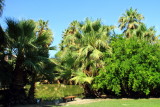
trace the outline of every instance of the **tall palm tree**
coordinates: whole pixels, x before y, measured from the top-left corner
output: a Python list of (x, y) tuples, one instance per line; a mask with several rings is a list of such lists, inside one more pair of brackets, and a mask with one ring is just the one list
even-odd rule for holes
[(2, 15), (4, 6), (4, 0), (0, 0), (0, 17)]
[(11, 73), (10, 71), (12, 70), (12, 66), (6, 61), (8, 61), (8, 57), (9, 53), (8, 53), (6, 48), (8, 47), (8, 41), (7, 36), (1, 26), (0, 27), (0, 83), (3, 85), (9, 85), (9, 84), (11, 81), (10, 77), (11, 78), (10, 72)]
[(104, 64), (102, 60), (103, 58), (103, 52), (110, 49), (110, 47), (108, 45), (110, 33), (110, 31), (115, 27), (111, 26), (106, 26), (102, 25), (100, 20), (93, 21), (93, 22), (88, 19), (87, 18), (84, 24), (79, 32), (81, 32), (81, 39), (78, 40), (80, 44), (79, 52), (78, 57), (76, 61), (79, 63), (80, 63), (81, 67), (85, 73), (89, 76), (93, 76), (97, 75), (98, 68), (104, 67), (103, 66)]
[[(102, 24), (100, 20), (92, 21), (88, 19), (86, 19), (82, 26), (80, 31), (78, 32), (81, 32), (81, 39), (78, 40), (80, 44), (80, 47), (78, 51), (78, 56), (75, 63), (79, 69), (78, 71), (79, 71), (83, 72), (86, 76), (86, 83), (83, 84), (83, 86), (85, 90), (85, 95), (88, 96), (95, 96), (95, 95), (94, 91), (91, 89), (89, 84), (93, 83), (91, 82), (96, 75), (98, 75), (99, 69), (104, 67), (103, 57), (104, 58), (103, 52), (110, 51), (110, 48), (108, 44), (109, 42), (110, 34), (112, 29), (114, 29), (114, 26), (106, 26)], [(79, 75), (75, 75), (75, 77), (76, 79), (76, 76), (80, 76)], [(92, 79), (90, 78), (88, 77), (92, 77)], [(92, 90), (93, 92), (91, 92)]]
[[(11, 100), (12, 100), (16, 103), (22, 103), (27, 99), (27, 96), (24, 90), (24, 86), (25, 86), (27, 81), (25, 80), (29, 77), (31, 77), (31, 87), (29, 91), (29, 95), (28, 97), (30, 100), (34, 100), (34, 96), (35, 84), (37, 76), (37, 75), (48, 74), (44, 71), (49, 72), (49, 68), (47, 64), (51, 65), (52, 63), (53, 62), (49, 60), (49, 50), (55, 48), (50, 46), (53, 39), (51, 30), (48, 28), (47, 23), (49, 23), (41, 20), (37, 23), (32, 20), (25, 20), (19, 21), (11, 19), (7, 19), (6, 21), (7, 25), (6, 33), (7, 33), (9, 41), (9, 45), (8, 48), (11, 52), (17, 56), (13, 71), (13, 81), (11, 87), (12, 94)], [(43, 69), (47, 69), (48, 71), (47, 71)]]
[(9, 45), (8, 48), (12, 53), (12, 54), (16, 55), (16, 59), (15, 66), (13, 70), (13, 75), (11, 89), (11, 96), (12, 94), (11, 100), (13, 100), (15, 104), (17, 102), (21, 103), (25, 101), (23, 100), (26, 100), (26, 96), (27, 97), (25, 93), (24, 87), (26, 84), (26, 80), (25, 80), (27, 75), (26, 74), (24, 63), (26, 56), (26, 52), (30, 50), (29, 49), (35, 48), (37, 47), (33, 44), (34, 42), (36, 37), (35, 36), (34, 29), (35, 31), (35, 26), (31, 21), (27, 21), (25, 20), (19, 21), (12, 19), (8, 19), (10, 18), (6, 19), (7, 27), (6, 32), (8, 36), (9, 41)]
[[(28, 94), (28, 98), (31, 100), (34, 100), (35, 87), (35, 83), (37, 80), (37, 75), (44, 75), (48, 73), (49, 74), (53, 73), (47, 71), (53, 71), (54, 63), (49, 59), (49, 55), (48, 54), (49, 50), (54, 49), (54, 47), (50, 47), (51, 43), (53, 40), (52, 32), (51, 31), (48, 27), (48, 21), (39, 20), (38, 22), (34, 22), (36, 25), (35, 35), (36, 39), (35, 38), (34, 44), (36, 47), (37, 48), (33, 48), (26, 52), (25, 65), (30, 73), (31, 81), (31, 86)], [(51, 66), (48, 66), (49, 65)]]
[(134, 31), (134, 29), (138, 29), (137, 28), (141, 22), (144, 18), (143, 15), (139, 14), (137, 11), (137, 9), (133, 10), (135, 9), (130, 8), (129, 10), (125, 10), (127, 11), (122, 15), (124, 16), (121, 16), (118, 22), (119, 22), (119, 28), (124, 31), (124, 32), (126, 36), (127, 37), (131, 37)]
[(35, 86), (36, 88), (35, 84), (39, 79), (39, 77), (44, 77), (49, 79), (49, 77), (52, 78), (54, 77), (53, 70), (54, 72), (55, 62), (50, 59), (49, 58), (44, 56), (39, 53), (39, 51), (33, 50), (34, 51), (30, 51), (30, 53), (27, 53), (26, 56), (25, 62), (24, 62), (26, 69), (27, 70), (29, 75), (28, 78), (30, 78), (29, 81), (30, 79), (30, 84), (31, 86), (28, 93), (28, 100), (29, 98), (30, 102), (34, 102), (35, 100)]
[(77, 52), (79, 48), (79, 43), (77, 43), (77, 39), (79, 39), (79, 35), (80, 23), (77, 21), (73, 21), (65, 31), (63, 35), (63, 39), (61, 44), (60, 45), (61, 50), (56, 54), (56, 56), (59, 62), (60, 62), (57, 67), (57, 69), (60, 73), (59, 77), (56, 79), (60, 79), (64, 81), (62, 82), (69, 83), (66, 81), (70, 81), (69, 80), (72, 76), (72, 72), (74, 72), (76, 68), (74, 66), (75, 59), (77, 58)]

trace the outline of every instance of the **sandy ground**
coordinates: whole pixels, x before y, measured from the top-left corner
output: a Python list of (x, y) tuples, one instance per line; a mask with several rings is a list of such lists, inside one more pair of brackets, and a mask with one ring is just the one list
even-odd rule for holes
[(66, 106), (74, 104), (79, 104), (77, 105), (81, 104), (85, 104), (95, 102), (106, 100), (108, 99), (87, 99), (75, 98), (75, 100), (74, 101), (70, 101), (66, 103), (61, 103), (58, 105), (65, 105)]

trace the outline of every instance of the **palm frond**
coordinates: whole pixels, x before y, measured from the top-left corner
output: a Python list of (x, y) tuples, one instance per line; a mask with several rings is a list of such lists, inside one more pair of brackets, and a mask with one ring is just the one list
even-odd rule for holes
[(99, 60), (103, 57), (103, 53), (100, 51), (96, 49), (94, 49), (94, 50), (90, 55), (90, 59), (95, 60)]
[(2, 15), (5, 4), (4, 5), (4, 0), (0, 0), (0, 17)]
[(88, 77), (85, 73), (78, 71), (80, 72), (78, 72), (74, 75), (76, 76), (70, 79), (74, 81), (75, 81), (76, 85), (78, 83), (82, 84), (87, 83), (91, 84), (93, 79), (93, 77)]

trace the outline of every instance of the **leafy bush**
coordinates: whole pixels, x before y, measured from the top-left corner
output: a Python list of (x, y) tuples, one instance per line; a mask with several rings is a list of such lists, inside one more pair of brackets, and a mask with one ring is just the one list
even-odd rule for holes
[(106, 64), (105, 68), (100, 71), (98, 76), (95, 78), (94, 83), (94, 88), (99, 89), (105, 89), (113, 91), (114, 93), (118, 95), (122, 94), (129, 95), (134, 92), (137, 92), (141, 94), (149, 95), (151, 91), (152, 91), (159, 87), (160, 85), (160, 55), (160, 51), (159, 44), (155, 43), (151, 43), (141, 39), (133, 38), (127, 39), (122, 37), (114, 38), (113, 39), (110, 45), (111, 45), (112, 49), (112, 54), (110, 54), (106, 52), (105, 55), (106, 56), (105, 60)]

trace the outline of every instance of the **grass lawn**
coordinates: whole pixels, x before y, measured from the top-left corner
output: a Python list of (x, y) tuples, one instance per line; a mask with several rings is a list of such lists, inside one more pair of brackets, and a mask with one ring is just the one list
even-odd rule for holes
[[(36, 87), (36, 91), (35, 96), (36, 98), (40, 98), (44, 100), (49, 100), (58, 99), (62, 97), (70, 95), (74, 95), (83, 93), (83, 90), (80, 86), (76, 85), (71, 85), (55, 84), (37, 84)], [(27, 88), (28, 90), (30, 86), (29, 85), (25, 87)]]
[[(83, 89), (80, 86), (76, 85), (71, 85), (55, 84), (37, 84), (36, 87), (36, 98), (40, 98), (44, 100), (51, 100), (58, 99), (62, 97), (70, 95), (74, 95), (83, 93)], [(107, 99), (104, 101), (105, 100), (101, 101), (92, 103), (75, 105), (67, 105), (67, 107), (160, 107), (160, 99)], [(27, 89), (29, 89), (29, 86), (26, 86)], [(53, 106), (48, 106), (51, 107), (55, 107), (55, 105)], [(61, 106), (64, 107), (66, 106)]]
[(86, 104), (74, 105), (70, 105), (66, 107), (160, 107), (160, 99), (117, 99), (119, 100), (115, 99), (111, 100), (113, 99), (109, 100), (108, 100), (97, 102)]

